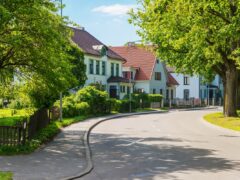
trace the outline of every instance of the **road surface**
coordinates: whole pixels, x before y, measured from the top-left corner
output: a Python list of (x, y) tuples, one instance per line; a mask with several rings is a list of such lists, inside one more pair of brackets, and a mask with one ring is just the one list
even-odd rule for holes
[(92, 131), (90, 139), (93, 154), (94, 170), (88, 175), (80, 179), (83, 180), (204, 180), (240, 180), (240, 133), (227, 130), (209, 124), (202, 120), (203, 115), (212, 112), (216, 110), (205, 110), (203, 111), (173, 111), (168, 113), (147, 115), (136, 116), (108, 121), (99, 125)]

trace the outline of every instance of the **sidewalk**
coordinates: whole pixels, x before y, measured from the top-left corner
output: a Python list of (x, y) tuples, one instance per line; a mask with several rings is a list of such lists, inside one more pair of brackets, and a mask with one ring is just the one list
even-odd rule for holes
[(85, 170), (87, 166), (89, 166), (86, 152), (84, 140), (84, 136), (85, 132), (89, 130), (90, 127), (99, 122), (103, 120), (107, 119), (136, 115), (154, 113), (159, 113), (159, 111), (149, 111), (151, 112), (135, 113), (129, 114), (129, 113), (89, 119), (85, 121), (77, 123), (63, 129), (63, 130), (54, 140), (38, 150), (33, 153), (29, 155), (9, 156), (0, 156), (0, 171), (10, 171), (14, 173), (14, 180), (54, 180), (63, 179), (67, 177), (71, 177), (77, 175)]

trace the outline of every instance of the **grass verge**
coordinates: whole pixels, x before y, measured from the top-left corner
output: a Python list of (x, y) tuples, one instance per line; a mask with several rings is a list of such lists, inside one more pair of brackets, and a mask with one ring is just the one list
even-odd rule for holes
[(28, 154), (32, 152), (41, 146), (41, 145), (50, 141), (60, 132), (61, 128), (68, 126), (74, 123), (82, 121), (90, 117), (88, 116), (77, 116), (79, 117), (69, 118), (63, 119), (63, 121), (54, 121), (50, 123), (47, 127), (39, 131), (37, 135), (30, 141), (26, 142), (26, 144), (24, 145), (12, 147), (6, 146), (0, 146), (0, 155), (13, 155), (24, 154)]
[(13, 178), (12, 179), (13, 174), (10, 172), (0, 172), (0, 179), (3, 180), (12, 180)]
[(215, 125), (225, 128), (237, 131), (240, 131), (240, 117), (224, 117), (223, 113), (211, 113), (213, 114), (209, 114), (205, 116), (204, 117), (205, 120)]

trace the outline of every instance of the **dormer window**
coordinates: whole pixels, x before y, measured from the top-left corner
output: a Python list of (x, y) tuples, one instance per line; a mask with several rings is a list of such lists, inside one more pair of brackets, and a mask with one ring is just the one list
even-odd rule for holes
[(100, 55), (102, 56), (106, 56), (107, 54), (108, 48), (106, 46), (102, 45), (96, 45), (92, 46), (93, 49), (97, 51), (99, 51)]

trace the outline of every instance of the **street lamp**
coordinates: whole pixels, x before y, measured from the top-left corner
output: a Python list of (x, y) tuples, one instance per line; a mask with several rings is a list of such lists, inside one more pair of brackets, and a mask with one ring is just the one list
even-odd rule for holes
[[(62, 115), (62, 92), (60, 92), (60, 120), (61, 122), (63, 118)], [(63, 15), (63, 13), (62, 4), (63, 6), (62, 0), (60, 0), (61, 5), (60, 9), (61, 15), (61, 19)]]

